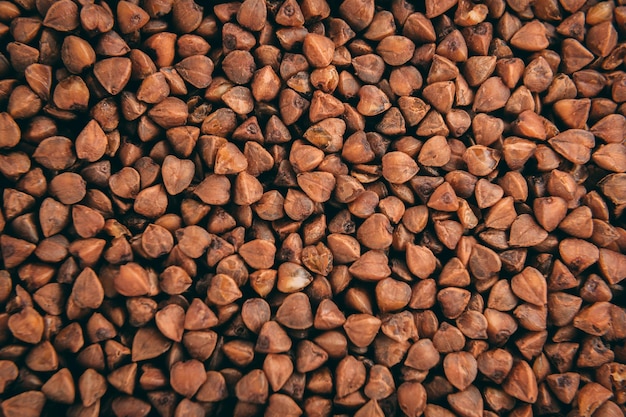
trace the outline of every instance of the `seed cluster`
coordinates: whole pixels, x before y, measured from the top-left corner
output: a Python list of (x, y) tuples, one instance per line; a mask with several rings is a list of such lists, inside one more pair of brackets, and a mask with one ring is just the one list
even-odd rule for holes
[(0, 408), (2, 417), (71, 416), (236, 416), (477, 417), (514, 416), (623, 417), (626, 410), (626, 71), (626, 0), (380, 0), (252, 0), (216, 3), (199, 0), (1, 0), (0, 7)]

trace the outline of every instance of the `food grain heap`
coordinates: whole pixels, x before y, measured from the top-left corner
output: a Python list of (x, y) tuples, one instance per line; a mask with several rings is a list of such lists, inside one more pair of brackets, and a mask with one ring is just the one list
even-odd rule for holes
[(623, 417), (626, 410), (626, 143), (626, 1), (622, 0), (382, 0), (249, 0), (216, 4), (198, 0), (0, 0), (0, 414), (5, 417), (190, 416), (523, 417), (540, 416)]

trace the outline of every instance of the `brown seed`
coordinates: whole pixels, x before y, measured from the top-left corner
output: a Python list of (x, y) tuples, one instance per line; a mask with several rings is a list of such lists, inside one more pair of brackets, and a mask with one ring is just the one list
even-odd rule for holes
[(451, 150), (445, 137), (441, 136), (434, 136), (426, 141), (419, 152), (418, 161), (421, 165), (428, 166), (439, 167), (443, 166), (449, 162), (451, 157)]
[(44, 330), (44, 323), (42, 317), (31, 307), (28, 306), (19, 312), (11, 315), (8, 320), (8, 327), (14, 337), (27, 343), (36, 344), (41, 340)]
[(189, 33), (197, 29), (201, 24), (203, 15), (202, 11), (202, 7), (198, 5), (193, 1), (184, 0), (180, 2), (174, 2), (172, 5), (173, 18), (175, 26), (180, 33)]
[(382, 312), (397, 311), (407, 306), (411, 298), (411, 287), (407, 284), (390, 278), (386, 278), (378, 282), (376, 286), (376, 297), (378, 306)]
[(526, 402), (532, 403), (536, 400), (538, 393), (536, 378), (530, 366), (524, 361), (519, 361), (514, 365), (503, 384), (503, 388), (506, 393), (514, 397)]
[(90, 93), (88, 88), (84, 81), (78, 76), (70, 76), (63, 79), (57, 84), (53, 94), (53, 100), (55, 105), (61, 110), (78, 111), (84, 111), (87, 109), (90, 96)]
[(310, 127), (304, 134), (304, 138), (319, 148), (327, 152), (335, 152), (340, 150), (343, 144), (343, 136), (346, 130), (346, 124), (343, 120), (336, 118), (328, 118)]
[(524, 71), (523, 80), (524, 86), (526, 86), (530, 92), (543, 92), (548, 88), (552, 81), (554, 74), (549, 64), (544, 57), (540, 56), (529, 63)]
[(369, 1), (359, 0), (350, 0), (349, 2), (343, 3), (339, 9), (339, 13), (354, 31), (358, 32), (366, 28), (371, 22), (374, 16), (374, 3)]
[(235, 387), (235, 394), (239, 400), (256, 404), (263, 404), (267, 401), (268, 395), (268, 380), (263, 371), (259, 369), (255, 369), (242, 377), (237, 383)]
[(157, 218), (163, 215), (167, 208), (168, 203), (166, 191), (162, 185), (158, 184), (157, 185), (150, 187), (144, 189), (137, 194), (133, 207), (136, 212), (149, 218)]
[(8, 417), (15, 417), (19, 416), (30, 417), (35, 417), (41, 415), (46, 401), (46, 398), (44, 394), (38, 391), (30, 390), (32, 391), (27, 391), (9, 398), (2, 403), (1, 408), (4, 415)]
[(120, 93), (129, 81), (131, 77), (131, 70), (132, 64), (129, 58), (114, 57), (98, 61), (94, 66), (94, 74), (96, 78), (107, 92), (112, 95), (116, 95)]
[(266, 269), (271, 268), (274, 263), (274, 257), (276, 250), (275, 246), (272, 243), (265, 240), (257, 239), (246, 243), (239, 248), (239, 253), (247, 264), (256, 269)]
[(364, 221), (357, 231), (357, 238), (361, 244), (371, 249), (376, 249), (381, 250), (390, 246), (392, 242), (392, 233), (393, 229), (387, 216), (379, 213), (375, 213)]
[(1, 134), (0, 147), (5, 148), (11, 148), (17, 145), (19, 141), (21, 134), (20, 128), (10, 114), (4, 112), (0, 114), (0, 130)]
[(235, 182), (233, 197), (233, 202), (240, 206), (249, 206), (260, 200), (263, 194), (263, 187), (256, 177), (253, 176), (246, 172), (242, 172), (237, 175)]
[(271, 101), (278, 95), (280, 87), (280, 79), (272, 67), (268, 65), (263, 67), (255, 72), (254, 75), (251, 88), (255, 100), (260, 101)]
[(365, 384), (366, 376), (366, 372), (365, 367), (361, 361), (357, 360), (354, 356), (348, 355), (340, 361), (337, 366), (335, 375), (336, 391), (338, 397), (345, 397), (357, 391)]
[(332, 192), (335, 186), (336, 180), (332, 174), (325, 172), (316, 171), (314, 172), (306, 172), (297, 175), (297, 182), (301, 189), (315, 202), (322, 203), (329, 200)]
[(147, 271), (139, 265), (135, 263), (129, 263), (121, 266), (118, 274), (114, 276), (114, 284), (116, 291), (125, 296), (139, 296), (147, 294), (149, 290), (149, 279)]
[(206, 380), (197, 392), (196, 397), (199, 401), (204, 401), (211, 402), (220, 401), (226, 398), (228, 394), (225, 377), (220, 372), (214, 371), (208, 371), (206, 374)]
[(311, 65), (317, 68), (321, 68), (326, 67), (331, 64), (335, 49), (335, 45), (331, 39), (321, 35), (310, 33), (304, 39), (302, 47), (304, 54)]
[(403, 65), (411, 59), (415, 49), (415, 45), (409, 38), (402, 36), (387, 36), (379, 42), (376, 50), (388, 65), (397, 66)]
[(64, 404), (72, 404), (75, 399), (75, 385), (71, 373), (68, 368), (63, 368), (49, 378), (47, 382), (41, 387), (41, 390), (45, 395), (47, 399)]
[(434, 190), (429, 199), (427, 205), (429, 208), (441, 211), (447, 211), (449, 212), (459, 210), (460, 204), (455, 192), (451, 185), (447, 182), (445, 182), (440, 185)]
[(7, 386), (17, 379), (18, 375), (18, 369), (16, 365), (12, 362), (3, 360), (0, 364), (0, 391), (4, 393)]
[(386, 94), (378, 88), (372, 85), (364, 85), (359, 90), (359, 102), (357, 106), (359, 113), (365, 116), (374, 116), (383, 113), (391, 107), (391, 104)]
[(587, 131), (576, 129), (570, 129), (554, 137), (549, 140), (550, 145), (560, 154), (571, 162), (579, 164), (584, 164), (588, 162), (591, 157), (591, 151), (595, 145), (595, 141), (593, 135)]
[(167, 129), (182, 125), (186, 122), (188, 115), (188, 109), (186, 104), (180, 99), (173, 97), (167, 97), (148, 111), (148, 114), (154, 122), (163, 128)]
[(52, 82), (52, 69), (50, 66), (39, 64), (32, 64), (25, 69), (25, 78), (33, 92), (34, 92), (43, 100), (49, 101), (50, 97)]
[(263, 369), (267, 377), (269, 383), (273, 390), (276, 391), (280, 390), (286, 383), (293, 372), (293, 364), (291, 360), (287, 355), (277, 354), (268, 354), (263, 364)]
[(508, 351), (501, 349), (495, 349), (480, 354), (477, 359), (478, 368), (482, 374), (493, 380), (496, 383), (501, 384), (510, 372), (513, 364), (513, 358)]
[(171, 367), (170, 374), (170, 383), (174, 391), (186, 397), (192, 397), (207, 379), (206, 371), (203, 364), (199, 361), (193, 359), (188, 361), (181, 361), (177, 362)]
[(437, 300), (442, 309), (444, 316), (451, 319), (455, 319), (459, 317), (466, 308), (470, 298), (470, 294), (469, 291), (463, 289), (452, 287), (441, 289), (437, 295)]
[(578, 239), (564, 239), (559, 246), (559, 252), (564, 263), (575, 273), (577, 273), (586, 269), (597, 261), (599, 257), (599, 251), (595, 246), (588, 242)]
[(52, 195), (59, 199), (62, 204), (76, 204), (84, 198), (86, 191), (86, 184), (83, 178), (74, 173), (65, 172), (53, 178), (49, 186), (49, 190)]
[(104, 299), (104, 290), (100, 281), (94, 271), (90, 268), (86, 268), (77, 277), (73, 285), (71, 297), (78, 307), (96, 309), (101, 305)]
[(539, 20), (533, 20), (525, 25), (513, 35), (510, 41), (513, 46), (519, 49), (527, 51), (540, 51), (548, 47), (549, 44), (545, 27)]
[(426, 408), (427, 393), (422, 384), (418, 382), (404, 382), (398, 387), (397, 392), (399, 406), (404, 413), (409, 416), (417, 416), (422, 414)]
[(364, 389), (365, 395), (369, 398), (375, 400), (381, 400), (392, 395), (395, 390), (395, 384), (391, 373), (387, 367), (378, 364), (370, 368), (368, 381)]
[(605, 334), (611, 325), (610, 307), (610, 303), (606, 302), (597, 302), (583, 309), (577, 314), (573, 321), (573, 326), (589, 334), (596, 336), (601, 336)]
[(296, 349), (296, 368), (298, 372), (304, 373), (313, 371), (323, 365), (328, 359), (328, 353), (311, 341), (305, 340), (299, 343)]
[(611, 391), (599, 384), (594, 382), (589, 382), (578, 391), (577, 402), (578, 408), (581, 414), (585, 416), (593, 414), (595, 411), (613, 395)]
[(389, 152), (384, 155), (382, 159), (382, 173), (385, 179), (392, 183), (397, 184), (404, 183), (411, 179), (419, 170), (416, 162), (409, 156), (403, 152)]
[(64, 65), (72, 74), (80, 74), (86, 69), (94, 65), (96, 61), (96, 56), (95, 52), (89, 43), (85, 40), (76, 36), (71, 35), (64, 39), (61, 53)]
[(195, 55), (185, 58), (176, 64), (175, 69), (185, 81), (197, 88), (206, 88), (211, 84), (214, 65), (212, 61), (209, 57), (202, 55)]
[(265, 353), (281, 353), (286, 352), (291, 348), (292, 344), (291, 340), (285, 331), (276, 321), (271, 320), (264, 323), (260, 330), (255, 349), (256, 352)]
[(146, 11), (137, 5), (127, 1), (120, 1), (117, 5), (117, 22), (121, 32), (125, 34), (131, 33), (139, 30), (148, 23), (150, 17)]
[(463, 159), (467, 164), (469, 172), (477, 176), (485, 176), (492, 172), (497, 166), (500, 160), (500, 152), (492, 148), (481, 145), (475, 145), (468, 148), (464, 154)]
[(280, 323), (284, 326), (290, 329), (305, 330), (313, 325), (313, 316), (309, 299), (304, 293), (293, 293), (286, 297), (276, 313), (276, 321)]
[(182, 307), (172, 304), (156, 312), (155, 321), (157, 327), (162, 334), (169, 339), (179, 342), (182, 340), (184, 327), (185, 313)]
[(547, 286), (545, 278), (538, 270), (532, 267), (526, 267), (521, 273), (514, 276), (511, 281), (511, 288), (514, 294), (523, 300), (539, 306), (546, 304), (547, 300)]
[(343, 326), (346, 333), (351, 342), (358, 347), (366, 347), (370, 345), (374, 339), (382, 323), (381, 320), (368, 314), (354, 314), (349, 316)]
[(93, 163), (103, 157), (106, 151), (108, 143), (107, 138), (99, 123), (92, 119), (85, 127), (77, 137), (75, 143), (76, 151), (76, 155), (78, 158), (86, 160)]
[[(170, 94), (170, 88), (163, 73), (164, 72), (156, 72), (145, 77), (138, 89), (136, 98), (147, 103), (155, 104), (160, 102)], [(146, 108), (142, 108), (141, 113), (145, 112)]]
[(165, 187), (169, 195), (176, 195), (182, 192), (191, 184), (195, 171), (195, 167), (192, 161), (188, 160), (182, 160), (173, 155), (169, 155), (163, 160), (162, 170), (162, 174)]
[(445, 375), (452, 385), (462, 391), (469, 387), (477, 376), (477, 363), (475, 358), (468, 352), (452, 352), (445, 356), (443, 363)]
[[(357, 78), (366, 83), (377, 83), (381, 80), (385, 67), (385, 62), (380, 56), (373, 54), (367, 54), (354, 57), (351, 62)], [(341, 94), (347, 98), (352, 97), (357, 94), (360, 85), (356, 79), (350, 74), (344, 71), (340, 74), (338, 87)]]
[(610, 21), (606, 21), (593, 26), (589, 29), (586, 36), (586, 46), (595, 54), (603, 57), (607, 56), (614, 48), (617, 42), (617, 32)]
[(491, 77), (484, 82), (479, 88), (476, 94), (474, 101), (473, 110), (480, 112), (490, 112), (498, 109), (504, 107), (510, 96), (510, 90), (505, 86), (500, 77)]
[(407, 265), (412, 274), (413, 274), (422, 280), (431, 276), (437, 267), (435, 257), (431, 250), (425, 247), (418, 245), (408, 244), (406, 250), (406, 259)]
[(94, 404), (106, 393), (107, 387), (106, 379), (96, 371), (93, 369), (88, 369), (79, 377), (78, 386), (83, 406), (88, 407)]
[(62, 1), (52, 3), (45, 14), (45, 18), (43, 24), (46, 26), (61, 32), (68, 32), (77, 28), (80, 24), (78, 7), (74, 2), (67, 0), (60, 0)]
[(191, 286), (192, 282), (191, 278), (184, 269), (177, 266), (169, 266), (159, 275), (159, 286), (161, 290), (168, 294), (174, 295), (175, 294), (180, 294), (186, 291)]
[(242, 294), (236, 282), (230, 276), (223, 274), (216, 274), (211, 280), (210, 285), (207, 291), (207, 299), (212, 303), (218, 306), (225, 306), (241, 298)]
[(218, 319), (211, 309), (203, 302), (199, 298), (194, 298), (188, 309), (185, 317), (184, 326), (185, 330), (200, 330), (210, 328), (214, 326), (218, 323)]

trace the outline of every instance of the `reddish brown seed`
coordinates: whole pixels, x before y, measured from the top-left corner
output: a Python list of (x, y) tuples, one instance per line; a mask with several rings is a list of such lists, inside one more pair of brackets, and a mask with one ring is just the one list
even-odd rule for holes
[(176, 64), (175, 68), (178, 73), (183, 79), (196, 88), (205, 88), (209, 86), (212, 80), (212, 76), (214, 65), (212, 61), (209, 57), (201, 55), (194, 55), (184, 59)]
[(381, 325), (381, 320), (368, 314), (354, 314), (349, 316), (343, 326), (343, 327), (352, 343), (359, 347), (366, 347), (373, 341)]
[(182, 160), (173, 155), (169, 155), (163, 160), (162, 170), (163, 182), (168, 194), (173, 195), (181, 194), (190, 184), (193, 178), (195, 171), (195, 167), (192, 161), (188, 160)]
[(308, 34), (304, 39), (302, 49), (303, 47), (303, 52), (310, 64), (318, 68), (326, 67), (331, 64), (335, 49), (335, 45), (331, 39), (321, 35), (313, 34)]
[(391, 152), (385, 154), (382, 159), (382, 174), (389, 182), (398, 184), (406, 182), (412, 178), (417, 173), (419, 169), (416, 162), (408, 155), (402, 152)]
[(523, 361), (519, 361), (514, 365), (503, 384), (503, 388), (507, 394), (526, 402), (532, 403), (536, 400), (538, 393), (537, 382), (535, 376), (527, 362)]
[(129, 263), (121, 266), (119, 272), (114, 277), (114, 286), (116, 291), (125, 296), (139, 296), (147, 294), (149, 290), (149, 279), (147, 271), (139, 265), (135, 263)]
[(86, 193), (86, 184), (83, 178), (74, 173), (65, 172), (53, 178), (49, 186), (49, 190), (62, 204), (73, 204), (77, 203), (83, 199)]
[(127, 58), (114, 57), (98, 61), (94, 66), (94, 74), (96, 78), (107, 92), (112, 95), (116, 95), (120, 93), (129, 81), (131, 77), (131, 60)]
[(590, 415), (612, 396), (612, 392), (596, 382), (589, 382), (578, 392), (577, 402), (578, 408), (582, 415)]
[(60, 110), (77, 111), (84, 111), (87, 109), (90, 96), (89, 90), (82, 78), (75, 76), (69, 76), (69, 77), (62, 79), (57, 85), (53, 93), (53, 99), (54, 103)]
[(16, 338), (27, 343), (34, 344), (38, 343), (42, 338), (44, 330), (44, 323), (42, 317), (31, 307), (28, 306), (19, 312), (11, 315), (8, 320), (8, 328)]
[(123, 34), (131, 33), (140, 29), (148, 23), (150, 17), (146, 11), (137, 5), (127, 1), (120, 1), (117, 5), (117, 20), (120, 30)]
[(359, 97), (359, 102), (356, 109), (364, 116), (375, 116), (384, 112), (390, 108), (391, 104), (387, 95), (383, 91), (376, 87), (371, 85), (365, 85), (360, 88), (358, 93)]
[(468, 352), (453, 352), (445, 356), (443, 363), (445, 375), (452, 385), (461, 390), (468, 388), (477, 376), (477, 363), (475, 358)]
[(540, 21), (535, 20), (526, 24), (514, 34), (510, 41), (513, 46), (522, 50), (531, 51), (539, 51), (547, 48), (549, 44), (545, 27)]
[(192, 397), (207, 379), (206, 371), (203, 364), (200, 361), (192, 359), (193, 360), (176, 362), (171, 368), (170, 373), (170, 383), (175, 392), (187, 397)]
[(236, 282), (230, 276), (223, 274), (216, 274), (211, 280), (210, 285), (207, 291), (207, 299), (212, 303), (218, 306), (224, 306), (229, 304), (242, 297), (242, 294)]
[(72, 404), (75, 399), (75, 384), (73, 380), (72, 375), (68, 368), (63, 368), (50, 377), (41, 388), (47, 399), (64, 404)]
[(95, 52), (89, 43), (85, 40), (76, 36), (69, 36), (64, 39), (61, 53), (63, 61), (66, 67), (71, 73), (78, 74), (82, 73), (87, 68), (93, 66), (96, 61), (96, 56)]
[(156, 124), (164, 128), (170, 128), (182, 125), (186, 122), (188, 115), (188, 109), (186, 104), (180, 99), (173, 97), (168, 97), (156, 105), (148, 111), (148, 114)]
[(258, 404), (264, 404), (268, 397), (268, 380), (263, 371), (259, 369), (255, 369), (242, 377), (237, 383), (235, 387), (235, 393), (238, 399), (242, 401)]
[(419, 278), (424, 279), (429, 277), (436, 270), (436, 258), (430, 249), (422, 246), (409, 244), (406, 249), (406, 259), (407, 265), (410, 271)]
[(1, 408), (5, 416), (10, 417), (24, 416), (27, 417), (35, 417), (41, 415), (46, 401), (46, 398), (44, 394), (38, 391), (30, 390), (32, 391), (27, 391), (9, 398), (2, 403)]
[(397, 66), (403, 65), (411, 59), (415, 49), (415, 45), (409, 38), (402, 36), (387, 36), (379, 42), (376, 50), (388, 65)]
[(91, 268), (86, 268), (77, 277), (73, 285), (71, 297), (78, 307), (95, 309), (101, 306), (104, 299), (104, 290), (101, 283), (96, 274)]

